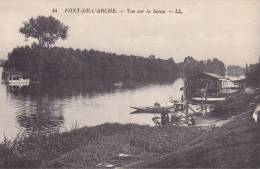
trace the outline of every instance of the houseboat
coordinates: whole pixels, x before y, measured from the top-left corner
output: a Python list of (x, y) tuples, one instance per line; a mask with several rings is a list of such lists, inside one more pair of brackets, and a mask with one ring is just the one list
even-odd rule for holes
[(186, 87), (185, 94), (189, 100), (190, 99), (196, 102), (215, 102), (224, 101), (226, 97), (222, 95), (220, 91), (224, 88), (225, 88), (227, 84), (223, 83), (224, 80), (226, 83), (226, 79), (222, 76), (212, 73), (207, 73), (203, 72), (192, 76), (188, 77), (185, 83)]
[(208, 85), (208, 91), (219, 91), (222, 89), (234, 89), (239, 88), (239, 84), (235, 81), (232, 81), (231, 79), (212, 73), (207, 73), (203, 72), (189, 77), (188, 80), (189, 83), (192, 91), (200, 89), (205, 88), (206, 85)]

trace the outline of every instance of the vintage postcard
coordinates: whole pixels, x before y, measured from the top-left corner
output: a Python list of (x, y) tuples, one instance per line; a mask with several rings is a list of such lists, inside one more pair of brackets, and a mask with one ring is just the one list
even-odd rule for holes
[(1, 26), (0, 69), (1, 74), (0, 95), (0, 168), (242, 168), (260, 168), (260, 15), (260, 0), (252, 0), (109, 0), (9, 0), (1, 2), (0, 11)]

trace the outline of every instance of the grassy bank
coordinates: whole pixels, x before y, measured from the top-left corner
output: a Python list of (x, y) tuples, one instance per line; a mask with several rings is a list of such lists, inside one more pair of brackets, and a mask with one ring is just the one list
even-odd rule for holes
[(196, 138), (191, 142), (185, 145), (182, 149), (160, 156), (160, 158), (155, 158), (129, 166), (127, 167), (140, 168), (260, 168), (260, 163), (259, 159), (260, 155), (260, 126), (258, 126), (252, 118), (252, 113), (254, 110), (256, 105), (260, 100), (260, 92), (256, 90), (252, 92), (241, 92), (230, 95), (226, 102), (218, 104), (215, 111), (211, 115), (219, 119), (229, 119), (229, 122), (220, 127), (216, 127), (206, 134)]
[(260, 102), (260, 95), (258, 90), (251, 90), (253, 91), (244, 92), (240, 92), (234, 93), (228, 96), (226, 101), (223, 103), (219, 103), (215, 105), (215, 109), (211, 115), (217, 118), (221, 118), (224, 119), (228, 118), (232, 116), (238, 115), (244, 112), (251, 111), (255, 108), (256, 104)]
[[(82, 168), (87, 167), (93, 167), (101, 162), (105, 162), (117, 165), (125, 165), (137, 161), (143, 161), (153, 157), (157, 157), (162, 154), (169, 153), (178, 149), (179, 149), (196, 137), (205, 134), (208, 130), (198, 127), (193, 127), (189, 128), (169, 126), (159, 127), (139, 126), (141, 125), (129, 124), (124, 125), (118, 124), (105, 124), (95, 127), (87, 127), (59, 134), (55, 134), (48, 136), (37, 135), (28, 137), (19, 137), (15, 140), (11, 142), (6, 140), (0, 147), (1, 157), (0, 165), (3, 167), (69, 167), (71, 168), (78, 167)], [(123, 153), (131, 155), (131, 157), (121, 158), (118, 155)]]
[[(169, 126), (152, 127), (133, 124), (105, 124), (94, 127), (86, 127), (62, 133), (55, 133), (48, 136), (40, 135), (36, 135), (28, 137), (22, 135), (17, 137), (16, 140), (10, 141), (7, 139), (0, 144), (0, 167), (9, 168), (19, 167), (32, 168), (42, 167), (43, 168), (92, 168), (100, 164), (101, 167), (107, 164), (112, 164), (116, 166), (122, 166), (134, 168), (139, 167), (229, 167), (255, 167), (260, 166), (256, 158), (260, 156), (259, 141), (259, 132), (250, 116), (250, 112), (254, 109), (255, 103), (259, 101), (259, 93), (236, 93), (229, 98), (225, 104), (220, 105), (214, 115), (220, 118), (226, 118), (235, 117), (228, 123), (221, 127), (201, 127), (195, 126), (191, 127)], [(120, 156), (121, 153), (128, 156)]]
[(135, 168), (260, 168), (259, 156), (260, 158), (260, 142), (259, 127), (258, 130), (252, 119), (248, 114), (245, 115), (241, 116), (220, 128), (216, 128), (209, 132), (204, 136), (200, 137), (190, 144), (188, 144), (179, 151), (174, 151), (168, 154), (163, 155), (159, 158), (151, 159), (134, 165), (128, 166)]

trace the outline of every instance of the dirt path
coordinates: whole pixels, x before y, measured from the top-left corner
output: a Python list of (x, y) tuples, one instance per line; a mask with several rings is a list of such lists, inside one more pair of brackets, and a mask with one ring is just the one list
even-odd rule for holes
[(221, 127), (226, 124), (233, 120), (234, 120), (240, 117), (241, 116), (243, 116), (250, 113), (252, 111), (247, 111), (243, 113), (235, 116), (232, 116), (226, 119), (219, 119), (209, 116), (202, 116), (196, 119), (196, 126), (207, 127), (212, 126), (217, 127)]

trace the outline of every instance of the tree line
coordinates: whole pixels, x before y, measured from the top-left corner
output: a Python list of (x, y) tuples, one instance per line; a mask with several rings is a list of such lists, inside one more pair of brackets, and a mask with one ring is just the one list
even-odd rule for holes
[(119, 81), (120, 80), (124, 81), (129, 80), (152, 80), (156, 81), (167, 80), (173, 80), (180, 76), (181, 73), (188, 76), (201, 72), (215, 73), (221, 75), (225, 75), (225, 68), (224, 63), (215, 58), (212, 60), (202, 61), (198, 61), (189, 56), (184, 59), (184, 62), (176, 64), (173, 58), (167, 59), (163, 59), (157, 58), (153, 55), (146, 57), (131, 55), (121, 55), (93, 50), (85, 50), (57, 47), (48, 48), (35, 45), (31, 46), (16, 47), (12, 52), (8, 54), (8, 59), (3, 65), (5, 72), (21, 72), (24, 76), (33, 80), (62, 79), (103, 79)]
[(259, 59), (259, 63), (254, 64), (246, 65), (246, 74), (245, 72), (247, 84), (250, 86), (259, 87), (260, 85), (260, 61)]
[(225, 64), (221, 61), (216, 58), (210, 59), (203, 61), (198, 61), (193, 58), (194, 57), (189, 56), (185, 58), (183, 63), (179, 63), (181, 64), (179, 66), (183, 73), (185, 77), (194, 75), (195, 74), (203, 72), (219, 74), (218, 75), (224, 76), (226, 71), (225, 66)]
[(29, 21), (24, 22), (22, 27), (19, 29), (20, 33), (24, 35), (26, 39), (31, 38), (37, 41), (30, 46), (15, 47), (12, 52), (8, 54), (8, 60), (3, 65), (4, 68), (3, 77), (7, 77), (8, 73), (13, 73), (11, 72), (22, 74), (32, 80), (43, 81), (41, 80), (60, 79), (90, 79), (127, 80), (153, 80), (151, 81), (174, 80), (182, 73), (188, 76), (196, 73), (203, 72), (216, 73), (221, 75), (225, 75), (225, 68), (224, 63), (215, 58), (213, 60), (201, 61), (197, 61), (191, 57), (185, 58), (183, 63), (176, 64), (173, 58), (167, 59), (161, 59), (151, 55), (147, 58), (139, 56), (129, 55), (120, 55), (113, 53), (102, 52), (91, 49), (92, 50), (84, 50), (58, 47), (54, 47), (55, 43), (58, 39), (65, 40), (68, 36), (68, 31), (69, 27), (52, 16), (47, 17), (43, 16), (37, 16), (39, 17), (29, 19)]
[(227, 68), (227, 75), (230, 76), (236, 76), (237, 77), (245, 75), (245, 68), (242, 67), (237, 65), (229, 65)]
[(31, 47), (30, 46), (18, 47), (8, 54), (8, 59), (4, 64), (4, 70), (9, 72), (13, 71), (20, 72), (25, 76), (33, 80), (60, 79), (94, 79), (98, 78), (102, 79), (119, 80), (161, 80), (174, 79), (179, 76), (179, 68), (172, 58), (168, 60), (157, 58), (153, 55), (147, 58), (139, 56), (129, 55), (131, 56), (102, 52), (94, 50), (84, 50), (58, 47), (48, 48), (35, 45)]

